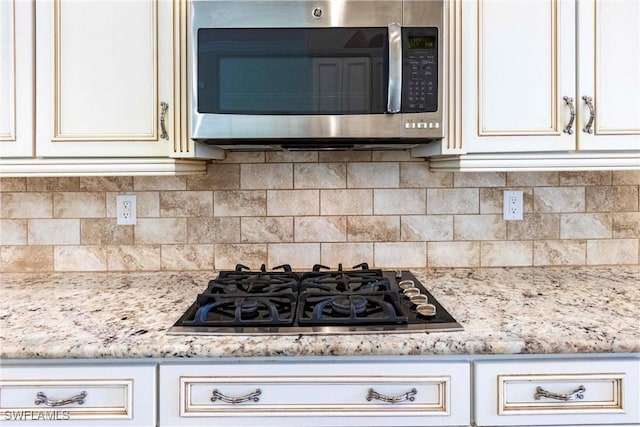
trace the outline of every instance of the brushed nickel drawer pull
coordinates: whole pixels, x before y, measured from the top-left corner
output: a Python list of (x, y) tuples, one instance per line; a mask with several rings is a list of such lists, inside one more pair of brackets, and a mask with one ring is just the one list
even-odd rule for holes
[(573, 134), (573, 129), (572, 129), (576, 114), (576, 111), (574, 105), (574, 99), (571, 97), (565, 96), (563, 98), (570, 111), (570, 119), (563, 131), (565, 133), (569, 134), (569, 135)]
[(226, 403), (236, 404), (245, 402), (249, 401), (258, 402), (261, 394), (261, 390), (259, 389), (244, 396), (236, 397), (230, 397), (221, 393), (220, 393), (218, 389), (213, 389), (213, 395), (210, 400), (213, 402), (220, 400)]
[(584, 100), (588, 107), (590, 112), (590, 115), (588, 123), (584, 126), (583, 131), (590, 134), (593, 133), (593, 129), (592, 129), (596, 114), (594, 105), (593, 104), (593, 98), (585, 95), (581, 98)]
[(160, 123), (161, 129), (161, 133), (160, 138), (163, 139), (168, 140), (169, 138), (166, 128), (165, 122), (165, 118), (167, 111), (169, 107), (169, 104), (165, 102), (160, 102), (161, 108)]
[(557, 400), (568, 401), (580, 399), (583, 399), (584, 397), (583, 393), (586, 391), (585, 387), (581, 385), (570, 394), (559, 394), (550, 392), (545, 390), (541, 387), (536, 387), (536, 392), (534, 396), (535, 399), (538, 400), (542, 397), (544, 397)]
[(394, 404), (399, 402), (406, 401), (414, 401), (417, 390), (414, 388), (410, 391), (402, 395), (398, 396), (389, 397), (389, 396), (382, 395), (375, 391), (374, 389), (370, 388), (366, 397), (366, 400), (369, 401), (375, 399)]
[(74, 403), (83, 404), (87, 395), (87, 391), (83, 391), (79, 394), (66, 399), (53, 400), (48, 398), (44, 392), (38, 392), (35, 402), (36, 405), (44, 404), (45, 406), (55, 407), (68, 405)]

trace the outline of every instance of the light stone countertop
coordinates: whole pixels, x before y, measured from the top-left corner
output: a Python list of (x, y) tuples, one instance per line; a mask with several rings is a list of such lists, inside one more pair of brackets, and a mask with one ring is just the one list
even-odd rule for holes
[(222, 336), (169, 336), (166, 332), (206, 287), (208, 280), (217, 274), (211, 272), (0, 274), (0, 359), (115, 358), (180, 358), (343, 355), (348, 356), (523, 354), (640, 353), (640, 268), (636, 265), (586, 268), (515, 268), (411, 270), (463, 327), (465, 331), (384, 335)]

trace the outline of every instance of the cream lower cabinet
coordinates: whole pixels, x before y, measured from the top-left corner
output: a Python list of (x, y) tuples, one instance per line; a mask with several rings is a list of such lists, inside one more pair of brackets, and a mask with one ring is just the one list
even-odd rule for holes
[(475, 363), (475, 381), (474, 392), (475, 422), (479, 426), (560, 425), (640, 425), (640, 359), (581, 360), (558, 360), (550, 361), (538, 360), (482, 361)]
[(207, 426), (212, 425), (229, 427), (290, 426), (300, 427), (359, 426), (470, 426), (470, 364), (465, 362), (440, 363), (409, 361), (387, 362), (350, 362), (328, 360), (321, 362), (299, 362), (273, 361), (258, 363), (164, 364), (160, 365), (159, 398), (161, 426)]
[(3, 366), (0, 372), (0, 424), (14, 426), (59, 426), (90, 427), (94, 426), (107, 427), (156, 427), (156, 366), (152, 364), (111, 364), (107, 365), (93, 364), (31, 365)]

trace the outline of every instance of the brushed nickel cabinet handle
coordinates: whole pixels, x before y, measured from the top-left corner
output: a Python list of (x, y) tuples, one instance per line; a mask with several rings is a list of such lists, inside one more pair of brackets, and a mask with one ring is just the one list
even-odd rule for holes
[(569, 134), (573, 134), (573, 129), (572, 129), (574, 122), (576, 114), (576, 111), (574, 105), (574, 100), (572, 97), (564, 96), (563, 98), (570, 111), (570, 119), (563, 131), (565, 133)]
[(160, 102), (161, 108), (160, 123), (161, 129), (161, 133), (160, 138), (163, 139), (168, 140), (169, 138), (166, 128), (165, 121), (166, 114), (168, 110), (169, 106), (169, 104), (165, 102)]
[(592, 127), (595, 119), (596, 114), (595, 109), (593, 103), (593, 98), (588, 96), (583, 96), (582, 99), (584, 100), (588, 107), (590, 111), (590, 115), (588, 123), (587, 123), (583, 129), (583, 131), (590, 134), (594, 132), (593, 131)]
[(52, 407), (56, 407), (68, 405), (74, 403), (83, 404), (87, 395), (87, 391), (83, 391), (79, 394), (65, 399), (53, 400), (47, 397), (44, 392), (38, 392), (36, 396), (35, 405), (43, 404)]
[(585, 387), (581, 385), (579, 387), (569, 394), (559, 394), (550, 392), (545, 390), (541, 387), (537, 387), (534, 396), (535, 399), (538, 400), (542, 397), (558, 400), (564, 401), (568, 401), (582, 399), (584, 398)]
[(261, 389), (256, 389), (255, 391), (248, 394), (244, 396), (234, 397), (230, 397), (221, 393), (220, 393), (218, 389), (214, 389), (211, 399), (212, 402), (217, 402), (215, 401), (220, 400), (226, 403), (236, 404), (245, 402), (249, 401), (258, 402), (261, 394)]
[(406, 401), (414, 401), (417, 390), (414, 388), (408, 392), (402, 395), (398, 396), (389, 396), (381, 395), (373, 389), (371, 387), (368, 391), (366, 398), (367, 401), (370, 401), (374, 399), (394, 404), (399, 402)]

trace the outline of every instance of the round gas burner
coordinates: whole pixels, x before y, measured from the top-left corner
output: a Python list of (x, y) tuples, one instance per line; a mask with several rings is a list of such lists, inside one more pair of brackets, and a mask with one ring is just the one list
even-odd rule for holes
[(240, 308), (243, 318), (250, 318), (257, 315), (259, 304), (258, 300), (250, 299), (245, 299), (240, 302)]
[(349, 297), (337, 297), (330, 303), (334, 311), (339, 314), (347, 315), (351, 314), (352, 306), (355, 313), (358, 314), (364, 312), (367, 306), (367, 298), (360, 296), (353, 296)]

